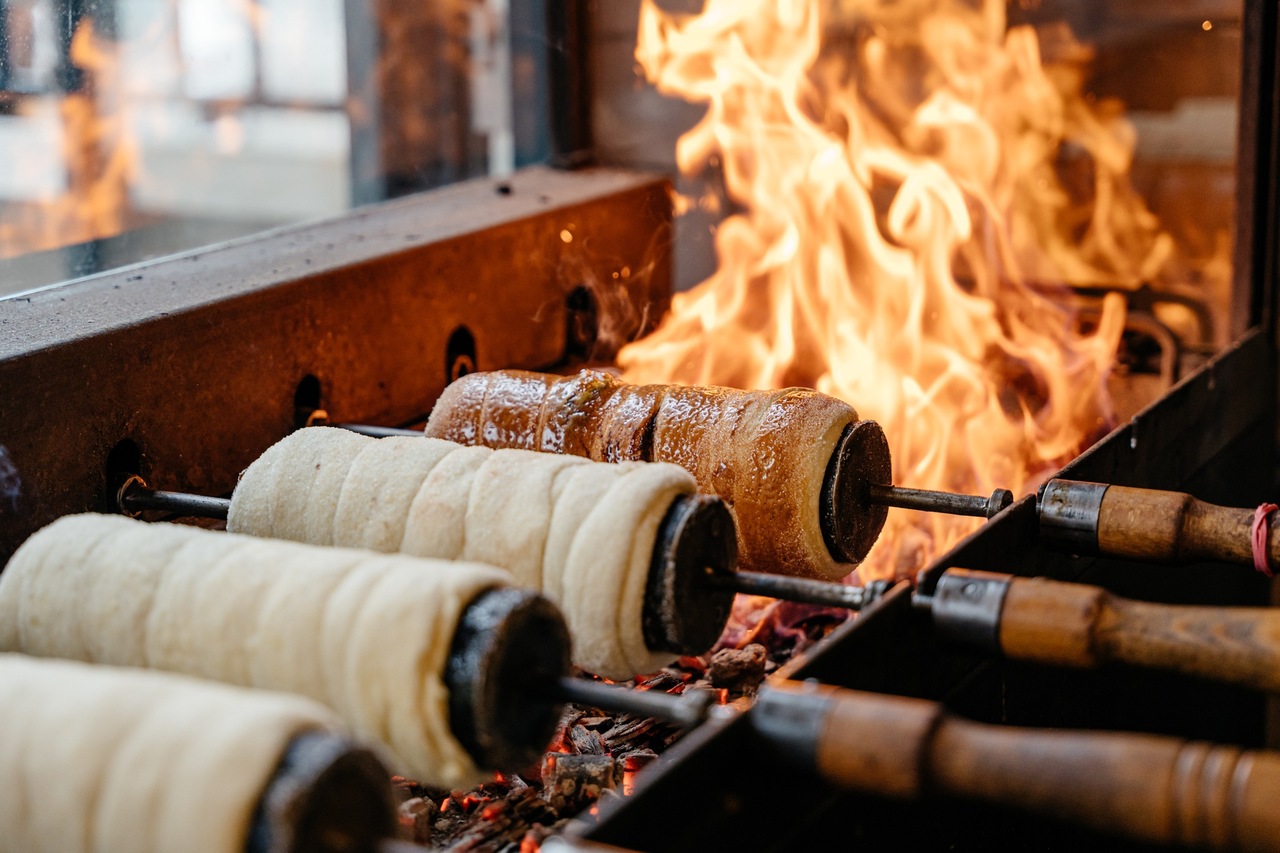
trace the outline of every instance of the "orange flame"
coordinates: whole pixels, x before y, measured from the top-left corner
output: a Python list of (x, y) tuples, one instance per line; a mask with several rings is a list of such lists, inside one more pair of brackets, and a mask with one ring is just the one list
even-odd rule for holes
[[(1083, 277), (1134, 283), (1168, 251), (1163, 237), (1116, 170), (1128, 165), (1123, 133), (1084, 110), (1085, 100), (1061, 95), (1040, 64), (1036, 34), (1028, 28), (1006, 30), (1003, 1), (845, 2), (841, 7), (856, 14), (855, 44), (836, 55), (822, 54), (823, 19), (818, 0), (709, 0), (700, 16), (672, 16), (644, 0), (636, 57), (658, 90), (708, 105), (704, 119), (678, 142), (677, 160), (685, 174), (719, 164), (727, 194), (741, 209), (722, 223), (715, 237), (720, 269), (699, 287), (674, 297), (671, 314), (653, 335), (624, 349), (619, 358), (626, 380), (768, 388), (804, 384), (844, 399), (885, 427), (894, 455), (894, 481), (907, 486), (985, 493), (996, 487), (1024, 489), (1103, 430), (1111, 415), (1104, 384), (1124, 321), (1119, 299), (1108, 300), (1096, 332), (1080, 333), (1073, 315), (1042, 283)], [(972, 528), (974, 521), (894, 511), (862, 577), (909, 574)], [(1079, 130), (1099, 162), (1091, 215), (1081, 220), (1078, 205), (1055, 181), (1050, 158), (1067, 133)], [(1028, 285), (1028, 270), (1043, 281)]]
[[(137, 161), (135, 145), (129, 131), (129, 112), (113, 107), (120, 94), (119, 67), (112, 46), (95, 35), (90, 18), (83, 19), (77, 27), (70, 48), (71, 63), (85, 73), (85, 87), (62, 98), (57, 109), (61, 142), (60, 159), (66, 174), (65, 191), (37, 200), (20, 214), (0, 222), (0, 258), (111, 236), (124, 231), (128, 188)], [(32, 158), (47, 156), (47, 151), (32, 152)]]

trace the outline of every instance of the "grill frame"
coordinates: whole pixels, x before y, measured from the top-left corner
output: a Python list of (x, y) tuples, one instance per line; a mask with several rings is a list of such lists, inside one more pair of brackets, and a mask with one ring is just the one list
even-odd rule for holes
[[(594, 283), (602, 296), (632, 306), (594, 346), (607, 358), (609, 344), (634, 336), (664, 309), (670, 292), (670, 183), (661, 176), (606, 168), (570, 173), (535, 167), (505, 180), (474, 181), (356, 210), (336, 219), (283, 229), (0, 300), (0, 556), (1, 563), (36, 529), (67, 513), (114, 510), (114, 476), (133, 472), (171, 489), (214, 495), (230, 493), (240, 470), (298, 424), (299, 409), (323, 405), (335, 420), (400, 424), (421, 419), (447, 383), (459, 327), (468, 329), (476, 369), (553, 367), (594, 344), (580, 333), (596, 309), (582, 287)], [(612, 278), (623, 267), (635, 271), (630, 277)]]
[[(1048, 851), (1154, 849), (1140, 844), (989, 806), (938, 800), (904, 803), (842, 792), (795, 771), (752, 732), (747, 713), (698, 731), (666, 753), (663, 761), (641, 775), (631, 798), (602, 805), (598, 824), (576, 826), (575, 838), (635, 850), (692, 850), (739, 845), (758, 850), (802, 850), (842, 836), (866, 850), (932, 849), (958, 851), (1029, 849)], [(1086, 672), (980, 657), (939, 643), (924, 612), (912, 608), (907, 585), (900, 585), (881, 601), (779, 670), (772, 678), (813, 679), (835, 686), (937, 700), (971, 719), (1008, 725), (1141, 731), (1260, 747), (1274, 724), (1267, 700), (1256, 692), (1165, 673), (1118, 668)], [(1259, 502), (1275, 484), (1276, 353), (1268, 335), (1258, 328), (1063, 469), (1058, 477), (1193, 491), (1207, 500), (1240, 505)], [(929, 591), (946, 568), (963, 567), (1092, 583), (1136, 599), (1173, 603), (1262, 606), (1269, 602), (1269, 582), (1244, 568), (1212, 564), (1167, 567), (1068, 555), (1044, 549), (1038, 540), (1034, 496), (1026, 496), (933, 563), (920, 577), (921, 588)], [(670, 827), (672, 814), (681, 815), (678, 832)]]

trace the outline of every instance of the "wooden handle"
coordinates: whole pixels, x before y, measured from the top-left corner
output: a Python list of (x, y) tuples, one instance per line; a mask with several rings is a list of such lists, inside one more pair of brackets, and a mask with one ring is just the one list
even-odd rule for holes
[[(981, 724), (952, 717), (934, 702), (819, 687), (829, 700), (816, 751), (818, 773), (834, 784), (871, 793), (908, 798), (930, 790), (1017, 808), (1157, 843), (1210, 847), (1218, 850), (1280, 851), (1280, 755), (1148, 735), (1019, 729)], [(795, 693), (814, 695), (808, 687)]]
[[(1255, 510), (1224, 507), (1206, 503), (1184, 493), (1111, 486), (1105, 492), (1099, 508), (1097, 526), (1098, 548), (1101, 553), (1117, 557), (1175, 563), (1209, 560), (1238, 563), (1252, 567), (1251, 530)], [(1272, 565), (1280, 565), (1280, 531), (1273, 513), (1268, 534), (1268, 554)]]
[(1235, 607), (1231, 608), (1152, 604), (1117, 597), (1098, 587), (1039, 579), (1012, 579), (1000, 615), (999, 643), (1008, 657), (1054, 664), (1090, 668), (1109, 662), (1159, 668), (1270, 691), (1280, 691), (1280, 609)]

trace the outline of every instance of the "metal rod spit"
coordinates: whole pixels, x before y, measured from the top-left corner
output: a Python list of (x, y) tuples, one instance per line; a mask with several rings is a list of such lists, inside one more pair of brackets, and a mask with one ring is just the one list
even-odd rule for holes
[(705, 690), (689, 690), (680, 694), (632, 689), (616, 685), (565, 676), (548, 686), (548, 691), (557, 699), (615, 712), (660, 719), (683, 728), (690, 728), (704, 721), (715, 702), (715, 695)]
[(1013, 502), (1013, 493), (1006, 489), (997, 489), (988, 497), (929, 490), (913, 489), (889, 485), (870, 484), (868, 488), (868, 498), (871, 503), (885, 506), (965, 516), (991, 518)]
[(193, 517), (226, 520), (231, 504), (230, 499), (178, 492), (154, 490), (150, 488), (142, 478), (135, 475), (124, 482), (117, 493), (117, 506), (123, 514), (135, 518), (143, 511), (162, 511)]
[(719, 573), (708, 570), (706, 574), (706, 583), (714, 587), (732, 590), (739, 593), (763, 596), (810, 604), (854, 610), (861, 610), (882, 596), (891, 584), (884, 581), (874, 581), (862, 587), (793, 577), (750, 572)]
[(333, 426), (363, 435), (376, 438), (404, 436), (419, 436), (423, 435), (421, 430), (360, 424), (341, 423)]
[[(871, 484), (868, 489), (867, 502), (877, 505), (966, 516), (991, 518), (1013, 502), (1013, 493), (1006, 489), (997, 489), (988, 497), (938, 491), (906, 488), (892, 485)], [(363, 435), (377, 438), (422, 435), (422, 430), (378, 426), (355, 423), (342, 423), (333, 425)]]

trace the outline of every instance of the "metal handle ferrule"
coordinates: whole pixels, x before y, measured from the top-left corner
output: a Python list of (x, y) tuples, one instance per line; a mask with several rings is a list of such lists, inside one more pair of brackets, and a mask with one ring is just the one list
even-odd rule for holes
[(999, 636), (1002, 607), (1013, 576), (987, 572), (952, 568), (943, 573), (936, 586), (932, 598), (932, 617), (937, 634), (944, 640), (991, 652), (1000, 652)]
[(1098, 550), (1098, 524), (1102, 502), (1109, 484), (1054, 479), (1045, 484), (1038, 498), (1038, 509), (1041, 534), (1047, 542), (1077, 553), (1097, 554)]

